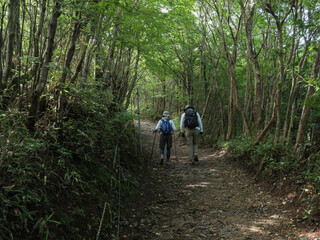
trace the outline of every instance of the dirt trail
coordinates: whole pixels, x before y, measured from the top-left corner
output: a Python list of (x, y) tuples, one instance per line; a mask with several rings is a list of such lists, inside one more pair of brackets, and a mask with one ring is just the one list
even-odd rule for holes
[[(241, 168), (226, 158), (224, 152), (217, 152), (210, 149), (200, 149), (199, 162), (195, 165), (191, 165), (188, 160), (186, 143), (180, 138), (176, 138), (177, 161), (174, 146), (172, 150), (172, 159), (169, 167), (159, 165), (159, 153), (158, 146), (159, 136), (156, 137), (154, 156), (150, 163), (150, 173), (137, 201), (136, 206), (132, 206), (127, 226), (122, 232), (121, 239), (140, 240), (183, 240), (218, 239), (246, 240), (253, 239), (261, 240), (292, 239), (315, 240), (320, 236), (316, 229), (303, 229), (293, 220), (287, 205), (290, 201), (290, 196), (280, 198), (273, 195), (271, 190), (256, 182)], [(152, 130), (155, 124), (148, 122), (142, 122), (143, 149), (150, 154), (153, 140)]]

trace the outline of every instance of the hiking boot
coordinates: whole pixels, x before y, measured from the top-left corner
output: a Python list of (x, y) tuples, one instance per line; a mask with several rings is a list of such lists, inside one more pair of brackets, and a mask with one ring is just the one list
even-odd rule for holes
[(160, 165), (163, 165), (163, 159), (161, 157), (160, 161)]
[(170, 165), (168, 161), (167, 160), (166, 165), (168, 167)]
[(198, 160), (198, 156), (195, 156), (194, 159), (195, 163), (196, 162), (200, 161)]
[(170, 159), (169, 157), (166, 161), (166, 165), (169, 165), (170, 163)]
[(193, 160), (191, 160), (191, 165), (194, 165), (195, 163), (195, 161)]

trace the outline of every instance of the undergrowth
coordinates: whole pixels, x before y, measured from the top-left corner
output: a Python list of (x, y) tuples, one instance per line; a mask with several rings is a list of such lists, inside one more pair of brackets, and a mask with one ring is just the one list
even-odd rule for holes
[(251, 166), (256, 170), (263, 176), (272, 179), (284, 174), (288, 174), (295, 166), (296, 162), (292, 156), (289, 148), (280, 144), (274, 144), (272, 139), (268, 140), (261, 144), (254, 146), (254, 139), (250, 138), (238, 137), (240, 138), (235, 138), (229, 141), (228, 145), (234, 155), (235, 154), (239, 160), (239, 158), (243, 159), (247, 164)]
[(100, 233), (100, 239), (114, 239), (121, 222), (121, 209), (125, 207), (129, 198), (134, 192), (135, 187), (138, 183), (143, 164), (141, 156), (137, 156), (135, 131), (132, 116), (125, 112), (109, 112), (110, 96), (94, 87), (89, 86), (80, 91), (73, 92), (68, 112), (62, 123), (58, 124), (54, 118), (55, 112), (46, 113), (38, 122), (36, 133), (30, 133), (24, 124), (26, 120), (25, 114), (12, 110), (0, 113), (0, 181), (1, 187), (0, 196), (1, 200), (0, 209), (0, 239), (96, 239), (104, 207), (106, 209)]
[(295, 151), (293, 151), (292, 146), (288, 146), (284, 144), (274, 144), (271, 137), (258, 145), (254, 145), (254, 139), (247, 137), (238, 137), (226, 142), (219, 142), (219, 147), (229, 150), (233, 156), (233, 159), (244, 162), (247, 166), (255, 172), (256, 176), (262, 177), (265, 180), (274, 183), (281, 181), (283, 179), (295, 179), (295, 184), (298, 184), (302, 193), (299, 200), (305, 207), (303, 218), (307, 218), (312, 215), (318, 215), (319, 213), (316, 206), (320, 206), (320, 200), (319, 196), (320, 188), (320, 157), (319, 146), (312, 146), (309, 144), (302, 145)]

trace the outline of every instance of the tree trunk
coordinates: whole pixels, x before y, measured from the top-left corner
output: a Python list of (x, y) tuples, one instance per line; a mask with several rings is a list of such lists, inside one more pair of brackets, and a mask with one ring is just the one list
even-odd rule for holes
[(4, 70), (2, 80), (2, 86), (6, 86), (8, 82), (9, 76), (13, 66), (13, 61), (14, 47), (16, 43), (16, 29), (17, 21), (19, 21), (19, 18), (17, 17), (20, 6), (20, 0), (9, 0), (8, 3), (8, 24), (7, 28), (8, 34), (7, 38), (6, 53), (4, 65)]
[[(23, 73), (19, 73), (14, 76), (13, 75), (12, 81), (14, 84), (19, 82), (22, 80), (29, 80), (34, 79), (34, 85), (36, 85), (38, 81), (38, 73), (37, 73), (41, 64), (40, 63), (41, 58), (40, 47), (40, 39), (43, 29), (44, 22), (46, 9), (46, 0), (43, 0), (41, 4), (41, 11), (40, 15), (39, 22), (38, 24), (34, 23), (34, 28), (30, 27), (30, 35), (29, 40), (33, 39), (33, 44), (29, 44), (28, 55), (31, 55), (32, 50), (32, 46), (34, 46), (33, 49), (33, 59), (37, 60), (32, 63), (30, 68), (25, 70)], [(35, 26), (38, 25), (37, 29)], [(34, 31), (31, 30), (34, 29)], [(27, 68), (27, 63), (26, 66)]]
[(309, 102), (315, 92), (315, 88), (313, 85), (313, 81), (316, 81), (318, 77), (320, 65), (320, 43), (318, 46), (318, 51), (316, 55), (314, 60), (311, 74), (311, 78), (312, 80), (309, 84), (308, 88), (303, 107), (300, 119), (297, 136), (296, 141), (294, 148), (295, 151), (299, 146), (301, 144), (305, 142), (305, 137), (307, 126), (310, 111), (311, 107), (310, 108)]
[(235, 78), (233, 78), (234, 83), (234, 87), (233, 89), (234, 93), (233, 93), (235, 101), (235, 105), (239, 112), (240, 112), (242, 119), (243, 128), (243, 132), (245, 135), (249, 135), (250, 133), (248, 124), (246, 116), (239, 102), (238, 93), (238, 89), (237, 87)]
[(3, 37), (3, 27), (4, 23), (5, 11), (6, 3), (3, 3), (2, 7), (0, 27), (0, 97), (2, 94), (2, 92), (5, 88), (6, 87), (3, 81), (3, 76), (2, 59), (2, 47), (4, 42)]
[[(70, 68), (76, 47), (76, 42), (80, 34), (81, 23), (80, 22), (76, 22), (74, 26), (73, 31), (71, 35), (71, 40), (64, 66), (60, 80), (60, 82), (58, 94), (58, 103), (59, 121), (61, 121), (63, 116), (63, 110), (65, 109), (66, 103), (65, 95), (64, 91), (66, 79), (68, 74), (71, 72)], [(76, 16), (79, 16), (79, 13), (77, 13)]]
[(296, 98), (292, 106), (291, 114), (290, 119), (290, 123), (288, 128), (288, 132), (286, 137), (287, 141), (287, 145), (291, 143), (292, 142), (291, 135), (295, 119), (296, 115), (297, 101), (297, 100)]
[(90, 37), (88, 35), (87, 40), (85, 46), (84, 46), (81, 54), (80, 59), (75, 69), (74, 74), (71, 78), (70, 81), (70, 83), (74, 83), (75, 81), (78, 77), (81, 71), (86, 55), (88, 47), (89, 41), (90, 41)]
[(252, 118), (253, 117), (249, 116), (249, 112), (252, 99), (251, 98), (252, 86), (251, 88), (252, 83), (251, 70), (250, 66), (249, 57), (246, 58), (247, 62), (247, 77), (245, 93), (244, 104), (244, 112), (247, 117), (249, 117), (251, 123)]
[(126, 101), (125, 110), (129, 107), (130, 99), (130, 97), (134, 88), (136, 82), (138, 78), (138, 72), (140, 56), (140, 50), (138, 47), (137, 53), (135, 65), (134, 72), (134, 76), (132, 80), (131, 81), (129, 88), (127, 92), (127, 97)]
[(54, 3), (53, 11), (49, 26), (47, 45), (46, 47), (44, 61), (41, 70), (41, 72), (38, 84), (37, 84), (32, 96), (31, 105), (28, 118), (27, 127), (32, 131), (34, 130), (34, 126), (37, 120), (39, 104), (40, 97), (45, 88), (47, 82), (50, 65), (49, 64), (51, 61), (53, 53), (54, 46), (54, 42), (57, 26), (58, 19), (61, 14), (60, 10), (61, 6), (61, 0), (56, 0)]
[(258, 60), (258, 56), (253, 47), (253, 39), (252, 35), (253, 27), (253, 18), (255, 10), (256, 2), (250, 0), (247, 7), (248, 11), (246, 13), (246, 8), (242, 2), (240, 2), (243, 16), (244, 15), (247, 49), (248, 54), (252, 64), (254, 79), (254, 91), (253, 110), (253, 114), (255, 127), (255, 131), (256, 135), (262, 128), (263, 124), (262, 114), (263, 106), (263, 85), (261, 79), (260, 68)]
[(8, 21), (7, 30), (8, 34), (7, 39), (5, 59), (4, 66), (3, 75), (1, 80), (0, 89), (0, 93), (3, 97), (2, 101), (3, 107), (3, 108), (7, 108), (8, 106), (9, 97), (7, 93), (5, 93), (5, 89), (9, 87), (8, 84), (10, 75), (12, 74), (12, 70), (14, 66), (13, 64), (13, 60), (15, 47), (17, 43), (17, 34), (20, 30), (16, 28), (19, 27), (19, 16), (20, 4), (20, 0), (9, 0), (8, 3)]
[[(283, 34), (282, 30), (285, 20), (291, 12), (291, 9), (287, 12), (283, 20), (280, 20), (279, 16), (275, 13), (270, 3), (267, 3), (265, 10), (272, 15), (276, 23), (277, 29), (277, 33), (278, 31), (277, 37), (279, 48), (278, 58), (279, 66), (279, 70), (280, 78), (278, 82), (274, 104), (274, 110), (271, 119), (267, 125), (267, 127), (262, 131), (268, 130), (271, 125), (270, 123), (273, 123), (273, 121), (276, 121), (276, 129), (275, 133), (274, 142), (276, 144), (279, 142), (281, 125), (281, 115), (280, 113), (281, 109), (282, 87), (283, 84), (285, 80), (286, 76), (284, 64), (283, 43)], [(265, 133), (261, 134), (260, 134), (257, 140), (263, 137)]]
[(231, 138), (234, 125), (234, 110), (233, 87), (233, 81), (230, 81), (229, 98), (228, 116), (228, 127), (226, 136), (226, 140), (230, 140)]
[(278, 96), (279, 92), (277, 91), (274, 98), (274, 101), (272, 115), (269, 121), (265, 127), (258, 136), (254, 143), (254, 145), (257, 145), (263, 138), (269, 130), (274, 123), (275, 122), (276, 114), (277, 105), (279, 104), (278, 100)]
[[(64, 84), (65, 82), (69, 71), (70, 73), (70, 68), (75, 51), (76, 46), (76, 42), (80, 34), (81, 23), (77, 22), (74, 26), (73, 31), (71, 35), (71, 42), (68, 50), (67, 55), (62, 73), (60, 80), (60, 83)], [(77, 14), (75, 15), (80, 15), (78, 14)]]
[(225, 129), (224, 118), (225, 120), (224, 114), (224, 110), (223, 105), (222, 98), (220, 95), (219, 100), (219, 105), (220, 119), (221, 117), (220, 124), (220, 136), (223, 141), (226, 139), (225, 133)]
[(89, 74), (90, 69), (90, 65), (92, 58), (92, 51), (95, 46), (96, 46), (97, 42), (95, 39), (90, 39), (89, 43), (89, 47), (86, 47), (86, 51), (84, 59), (83, 67), (82, 72), (82, 83), (86, 83), (87, 82), (87, 78)]
[[(288, 122), (292, 122), (292, 115), (291, 111), (295, 108), (293, 106), (296, 101), (297, 95), (298, 97), (299, 82), (300, 76), (297, 76), (299, 75), (295, 73), (294, 67), (293, 66), (292, 73), (292, 81), (290, 93), (288, 101), (288, 104), (286, 112), (286, 116), (284, 124), (283, 135), (284, 139), (286, 137), (288, 142), (290, 138), (289, 134), (288, 134), (293, 124)], [(303, 56), (301, 58), (298, 65), (298, 73), (300, 73), (302, 69), (303, 69), (306, 62), (307, 53), (309, 50), (310, 45), (310, 41), (309, 40), (306, 44)]]
[(227, 62), (228, 60), (228, 65), (230, 76), (230, 84), (229, 99), (228, 122), (228, 128), (226, 138), (227, 141), (231, 138), (234, 125), (234, 108), (236, 107), (241, 114), (242, 119), (243, 123), (243, 129), (245, 134), (249, 134), (249, 130), (246, 118), (238, 100), (238, 93), (235, 73), (235, 69), (237, 57), (237, 46), (238, 36), (241, 24), (242, 15), (239, 16), (238, 25), (234, 29), (230, 26), (234, 24), (231, 18), (228, 18), (228, 24), (233, 40), (233, 47), (231, 55), (230, 55), (225, 37), (224, 28), (217, 3), (217, 0), (214, 3), (216, 10), (222, 38), (224, 51), (225, 51)]
[(283, 43), (282, 28), (282, 24), (278, 23), (280, 24), (277, 24), (278, 28), (278, 32), (279, 50), (279, 60), (278, 58), (279, 64), (279, 71), (280, 77), (278, 85), (278, 103), (276, 106), (276, 128), (274, 142), (276, 144), (279, 142), (281, 126), (281, 108), (282, 90), (282, 86), (285, 80), (284, 64), (283, 55)]
[(216, 63), (215, 64), (212, 58), (212, 62), (214, 65), (214, 73), (212, 81), (212, 85), (206, 98), (206, 101), (203, 109), (201, 118), (204, 119), (205, 117), (206, 112), (209, 104), (212, 93), (213, 93), (214, 88), (215, 84), (218, 89), (217, 78), (217, 69), (220, 59), (221, 58), (218, 58)]

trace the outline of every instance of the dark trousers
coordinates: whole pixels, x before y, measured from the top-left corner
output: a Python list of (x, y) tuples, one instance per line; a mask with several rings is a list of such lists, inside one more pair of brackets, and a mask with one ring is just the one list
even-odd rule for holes
[(165, 135), (161, 133), (160, 136), (160, 145), (159, 143), (160, 151), (160, 155), (164, 156), (164, 151), (166, 145), (167, 148), (167, 160), (169, 159), (171, 155), (171, 151), (170, 150), (172, 146), (172, 134)]

